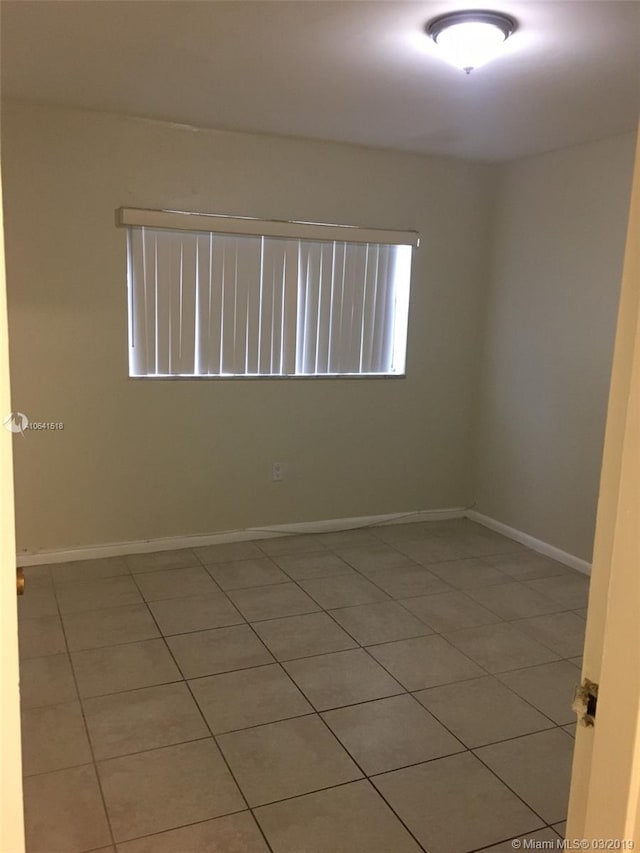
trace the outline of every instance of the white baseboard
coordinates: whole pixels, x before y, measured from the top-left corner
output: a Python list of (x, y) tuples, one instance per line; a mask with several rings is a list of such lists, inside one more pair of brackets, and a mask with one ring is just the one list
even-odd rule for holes
[(68, 562), (73, 561), (186, 548), (275, 537), (285, 535), (298, 535), (340, 531), (392, 524), (463, 518), (466, 511), (464, 507), (449, 508), (360, 517), (334, 519), (261, 527), (199, 535), (192, 535), (115, 543), (56, 550), (45, 550), (33, 553), (23, 552), (17, 555), (17, 566), (25, 566)]
[(534, 537), (478, 512), (474, 510), (468, 510), (465, 514), (467, 518), (518, 542), (533, 550), (587, 575), (591, 575), (591, 564), (586, 561)]
[(34, 553), (24, 552), (17, 555), (17, 566), (25, 566), (47, 564), (169, 550), (269, 538), (285, 535), (296, 535), (333, 532), (379, 526), (461, 518), (465, 517), (520, 543), (537, 552), (588, 575), (591, 571), (591, 564), (569, 553), (481, 513), (461, 507), (447, 508), (369, 516), (333, 519), (260, 527), (198, 535), (191, 535), (114, 543), (65, 549), (45, 550)]

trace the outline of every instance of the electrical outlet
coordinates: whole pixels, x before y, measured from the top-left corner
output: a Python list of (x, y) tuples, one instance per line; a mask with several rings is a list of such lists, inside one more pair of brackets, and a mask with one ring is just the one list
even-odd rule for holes
[(284, 480), (284, 467), (283, 463), (279, 462), (273, 462), (272, 467), (272, 481), (276, 482), (280, 482)]

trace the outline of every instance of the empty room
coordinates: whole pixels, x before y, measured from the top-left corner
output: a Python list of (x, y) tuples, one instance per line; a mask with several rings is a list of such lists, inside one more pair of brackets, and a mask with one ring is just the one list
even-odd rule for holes
[(3, 334), (2, 469), (2, 853), (464, 853), (561, 846), (566, 839), (614, 840), (616, 851), (640, 843), (638, 685), (637, 493), (628, 474), (636, 459), (638, 270), (640, 5), (632, 0), (474, 3), (389, 0), (1, 0), (2, 182), (6, 317)]

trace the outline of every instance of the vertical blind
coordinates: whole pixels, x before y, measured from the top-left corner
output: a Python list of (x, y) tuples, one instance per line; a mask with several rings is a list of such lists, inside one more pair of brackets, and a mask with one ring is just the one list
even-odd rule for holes
[(412, 249), (411, 245), (272, 237), (137, 226), (127, 226), (130, 376), (291, 376), (404, 374)]

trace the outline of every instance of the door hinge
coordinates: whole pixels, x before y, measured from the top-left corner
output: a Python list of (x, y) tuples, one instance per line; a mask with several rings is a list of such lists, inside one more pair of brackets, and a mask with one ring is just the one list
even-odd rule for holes
[(597, 707), (599, 685), (585, 678), (582, 683), (576, 687), (572, 707), (578, 717), (578, 723), (587, 727), (594, 726)]
[(19, 596), (24, 594), (25, 581), (23, 569), (19, 566), (16, 570), (17, 590), (17, 595)]

